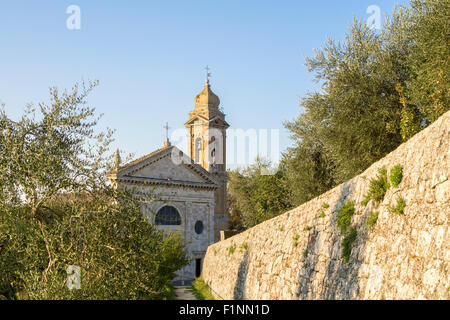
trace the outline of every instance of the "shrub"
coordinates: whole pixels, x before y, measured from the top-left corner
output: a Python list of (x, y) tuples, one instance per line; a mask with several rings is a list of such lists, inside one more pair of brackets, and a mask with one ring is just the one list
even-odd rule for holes
[(324, 218), (325, 217), (325, 213), (322, 211), (320, 215), (320, 218)]
[(395, 207), (391, 207), (390, 210), (392, 213), (399, 214), (404, 214), (404, 209), (406, 205), (405, 199), (401, 197), (397, 199), (397, 205)]
[(376, 224), (378, 217), (378, 212), (370, 212), (369, 216), (366, 221), (365, 223), (368, 228), (370, 229)]
[(257, 158), (255, 163), (245, 168), (241, 169), (229, 170), (227, 173), (228, 180), (227, 189), (229, 210), (231, 214), (230, 221), (237, 229), (244, 230), (277, 216), (291, 208), (290, 202), (290, 190), (287, 189), (284, 179), (284, 170), (278, 170), (269, 175), (267, 173), (275, 169), (268, 160)]
[(364, 207), (367, 206), (368, 203), (371, 199), (371, 197), (369, 193), (365, 195), (363, 201), (361, 203)]
[(326, 209), (330, 207), (328, 203), (325, 203), (321, 206)]
[(243, 249), (246, 250), (248, 249), (248, 244), (247, 243), (243, 243), (242, 246)]
[(230, 255), (232, 255), (235, 251), (236, 247), (233, 245), (228, 248), (229, 254)]
[[(119, 299), (126, 300), (171, 298), (171, 282), (176, 276), (175, 272), (189, 263), (184, 241), (175, 234), (165, 234), (159, 230), (142, 215), (139, 204), (131, 197), (110, 198), (104, 194), (86, 195), (79, 194), (68, 200), (69, 196), (47, 203), (46, 208), (39, 211), (49, 221), (44, 223), (36, 218), (30, 216), (27, 208), (0, 208), (0, 234), (7, 234), (11, 236), (0, 256), (0, 284), (4, 274), (7, 276), (2, 288), (9, 298), (40, 300), (44, 299), (57, 300), (84, 300), (89, 299), (104, 300)], [(69, 265), (80, 271), (80, 289), (70, 291), (66, 285)], [(23, 243), (28, 244), (25, 251)]]
[(357, 235), (357, 232), (355, 228), (351, 228), (349, 232), (344, 238), (341, 243), (342, 251), (341, 256), (346, 263), (349, 261), (350, 256), (353, 244), (356, 239)]
[(198, 300), (215, 300), (214, 296), (212, 293), (210, 288), (207, 283), (205, 283), (201, 276), (193, 280), (191, 289), (194, 294)]
[(393, 167), (390, 172), (390, 180), (392, 184), (395, 188), (397, 188), (401, 182), (403, 177), (402, 167), (399, 165), (397, 165)]
[(297, 234), (295, 234), (297, 235), (293, 237), (294, 244), (293, 242), (294, 247), (297, 247), (298, 245), (298, 240), (300, 236)]
[(176, 298), (175, 288), (172, 282), (170, 282), (165, 288), (165, 299), (170, 300), (175, 300)]
[(338, 211), (337, 219), (337, 223), (340, 229), (341, 234), (344, 235), (347, 231), (351, 223), (351, 219), (355, 211), (354, 205), (354, 201), (349, 201), (340, 209)]
[(369, 197), (378, 203), (382, 201), (383, 200), (387, 190), (388, 190), (390, 186), (387, 177), (387, 171), (384, 167), (379, 170), (379, 173), (375, 179), (370, 179), (370, 184), (368, 197)]
[(313, 228), (310, 226), (305, 226), (304, 230), (302, 231), (309, 231)]

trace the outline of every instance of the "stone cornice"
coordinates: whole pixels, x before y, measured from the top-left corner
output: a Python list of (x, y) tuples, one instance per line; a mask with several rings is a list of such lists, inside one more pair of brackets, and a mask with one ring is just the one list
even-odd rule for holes
[(116, 177), (116, 181), (124, 183), (128, 183), (150, 185), (162, 185), (172, 187), (181, 187), (194, 188), (207, 189), (214, 190), (218, 188), (217, 184), (213, 183), (208, 183), (189, 181), (177, 180), (169, 179), (163, 179), (143, 177), (130, 176), (124, 175), (126, 176), (122, 176)]
[[(190, 127), (194, 121), (198, 119), (201, 120), (206, 123), (211, 123), (213, 127), (214, 126), (220, 127), (227, 128), (230, 126), (224, 119), (224, 118), (217, 115), (216, 115), (210, 119), (207, 118), (199, 114), (194, 113), (190, 115), (190, 119), (185, 123), (185, 127)], [(219, 123), (214, 123), (212, 122), (219, 120)]]

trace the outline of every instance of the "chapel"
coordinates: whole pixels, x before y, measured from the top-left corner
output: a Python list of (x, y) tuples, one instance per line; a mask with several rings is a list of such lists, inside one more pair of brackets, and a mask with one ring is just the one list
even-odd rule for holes
[(226, 131), (229, 126), (225, 119), (225, 115), (219, 107), (220, 103), (219, 97), (211, 91), (208, 75), (202, 92), (194, 98), (194, 109), (189, 113), (187, 122), (183, 125), (187, 128), (187, 155), (169, 141), (168, 134), (161, 148), (131, 162), (121, 165), (120, 160), (120, 154), (116, 153), (114, 168), (107, 176), (115, 187), (123, 187), (144, 192), (149, 192), (155, 195), (156, 200), (142, 202), (142, 213), (148, 216), (155, 225), (166, 232), (179, 232), (188, 243), (187, 248), (192, 260), (191, 264), (178, 272), (175, 284), (187, 284), (201, 274), (203, 260), (208, 246), (220, 239), (220, 231), (228, 229), (228, 221), (226, 213)]

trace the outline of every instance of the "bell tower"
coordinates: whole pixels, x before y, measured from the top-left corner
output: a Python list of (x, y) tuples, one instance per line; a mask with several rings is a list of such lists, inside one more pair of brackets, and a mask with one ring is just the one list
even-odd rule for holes
[(225, 120), (225, 115), (219, 108), (220, 100), (217, 95), (212, 92), (209, 81), (210, 74), (208, 71), (203, 91), (194, 98), (195, 109), (189, 113), (189, 120), (184, 124), (188, 131), (188, 147), (187, 145), (188, 154), (193, 161), (201, 166), (212, 174), (219, 184), (219, 188), (215, 192), (215, 241), (218, 241), (220, 237), (220, 230), (225, 230), (229, 227), (226, 212), (226, 186), (227, 182), (226, 175), (226, 131), (229, 125)]

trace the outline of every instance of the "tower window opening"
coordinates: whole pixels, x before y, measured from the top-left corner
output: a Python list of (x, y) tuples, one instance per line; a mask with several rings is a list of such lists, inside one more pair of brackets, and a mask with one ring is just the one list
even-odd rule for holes
[(213, 136), (210, 141), (210, 151), (211, 149), (210, 158), (211, 156), (210, 164), (215, 164), (216, 162), (216, 138)]
[(200, 137), (195, 140), (195, 157), (194, 161), (197, 163), (201, 162), (200, 161), (200, 157), (202, 149), (202, 142)]

